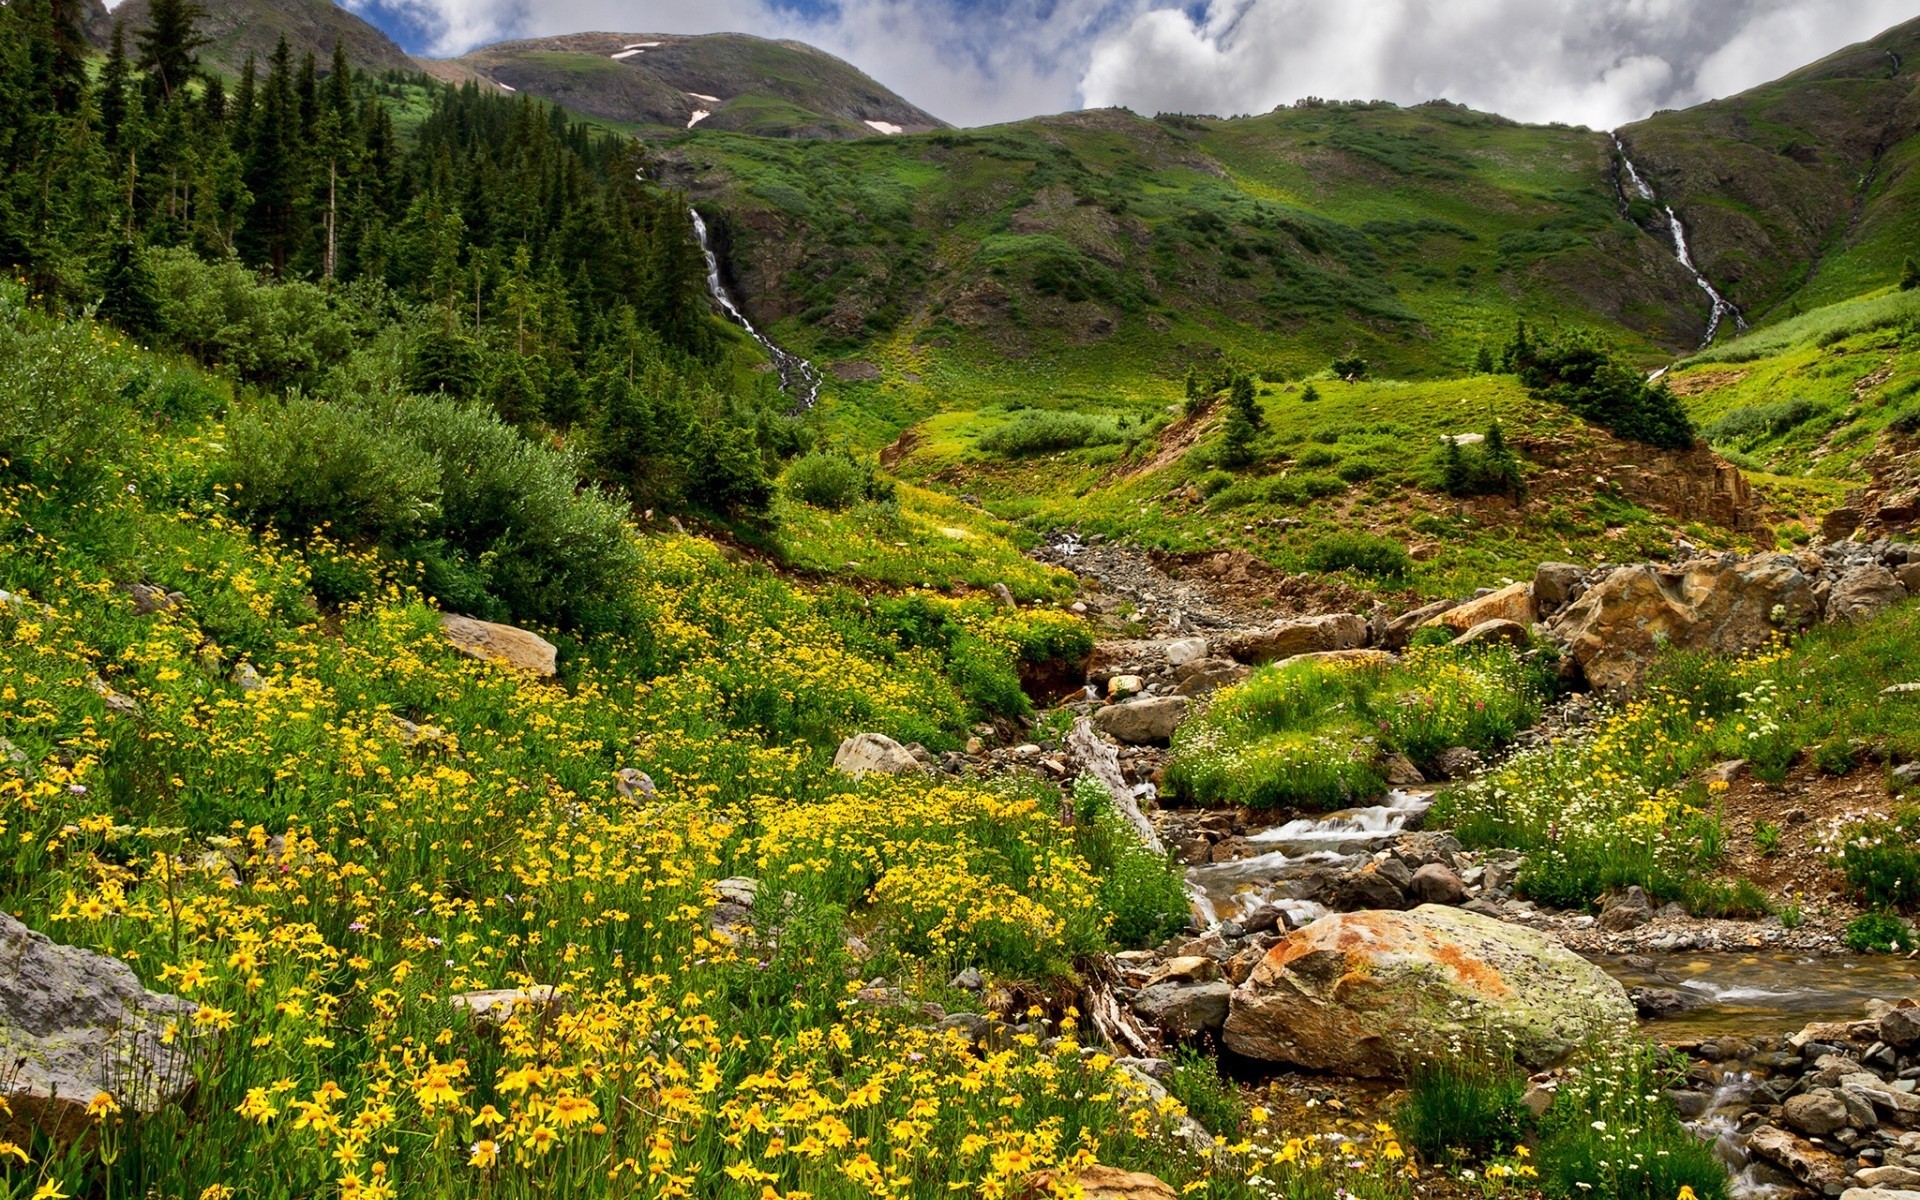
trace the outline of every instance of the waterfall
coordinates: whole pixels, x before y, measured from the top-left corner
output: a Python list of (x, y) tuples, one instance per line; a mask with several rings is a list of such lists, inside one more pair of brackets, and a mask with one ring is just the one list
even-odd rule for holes
[(1742, 332), (1748, 328), (1741, 312), (1716, 289), (1695, 264), (1691, 255), (1684, 226), (1670, 205), (1660, 204), (1656, 195), (1627, 156), (1622, 143), (1616, 134), (1613, 140), (1631, 187), (1639, 197), (1659, 206), (1664, 213), (1676, 259), (1685, 268), (1710, 301), (1710, 317), (1702, 348), (1711, 345), (1723, 321), (1730, 316)]
[(718, 258), (711, 246), (707, 226), (698, 210), (690, 209), (691, 220), (705, 261), (707, 290), (727, 317), (740, 326), (768, 353), (780, 378), (782, 389), (791, 402), (790, 415), (799, 415), (811, 409), (817, 401), (821, 383), (819, 372), (809, 361), (788, 351), (760, 332), (737, 305), (722, 281)]

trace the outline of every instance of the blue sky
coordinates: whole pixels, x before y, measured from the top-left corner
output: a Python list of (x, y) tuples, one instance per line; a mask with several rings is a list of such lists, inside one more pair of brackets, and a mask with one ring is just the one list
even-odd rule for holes
[(1740, 91), (1920, 14), (1917, 0), (697, 0), (342, 0), (415, 53), (456, 54), (492, 40), (594, 30), (666, 34), (732, 31), (801, 39), (848, 59), (916, 104), (956, 124), (978, 125), (1092, 105), (1123, 105), (1139, 112), (1259, 113), (1306, 95), (1413, 103), (1443, 97), (1524, 120), (1561, 121), (1609, 129), (1650, 113)]

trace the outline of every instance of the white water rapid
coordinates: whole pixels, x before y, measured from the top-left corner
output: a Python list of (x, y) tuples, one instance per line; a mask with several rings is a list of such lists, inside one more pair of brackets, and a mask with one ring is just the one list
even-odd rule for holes
[(1297, 897), (1294, 886), (1323, 871), (1358, 862), (1396, 837), (1432, 804), (1431, 793), (1395, 790), (1381, 804), (1341, 811), (1318, 819), (1299, 819), (1247, 836), (1248, 844), (1270, 850), (1247, 858), (1188, 868), (1186, 882), (1196, 910), (1210, 925), (1269, 904), (1281, 910), (1295, 928), (1327, 914), (1323, 905)]
[(737, 305), (722, 282), (719, 262), (710, 242), (707, 225), (697, 210), (689, 209), (691, 218), (705, 262), (708, 290), (723, 312), (758, 342), (769, 355), (779, 376), (782, 389), (791, 402), (790, 414), (798, 415), (811, 409), (817, 401), (822, 379), (811, 362), (788, 351), (760, 332)]
[(1629, 184), (1639, 197), (1657, 205), (1664, 212), (1676, 259), (1691, 275), (1710, 301), (1711, 310), (1708, 327), (1701, 347), (1710, 346), (1723, 322), (1729, 316), (1742, 332), (1748, 328), (1742, 313), (1715, 288), (1695, 264), (1691, 255), (1684, 226), (1671, 206), (1662, 204), (1628, 157), (1619, 138), (1614, 136), (1614, 145), (1625, 170)]

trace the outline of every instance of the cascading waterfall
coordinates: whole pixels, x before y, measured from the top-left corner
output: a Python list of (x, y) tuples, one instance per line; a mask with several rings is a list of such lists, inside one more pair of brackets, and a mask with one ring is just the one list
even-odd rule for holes
[(766, 350), (781, 381), (781, 387), (792, 403), (790, 414), (796, 416), (811, 409), (817, 401), (822, 379), (811, 362), (788, 351), (760, 332), (737, 305), (722, 282), (719, 262), (710, 242), (707, 225), (697, 210), (689, 209), (694, 228), (705, 261), (707, 285), (709, 292), (726, 316), (740, 326)]
[(1613, 140), (1631, 186), (1639, 197), (1658, 205), (1664, 212), (1677, 261), (1689, 272), (1710, 301), (1711, 308), (1709, 322), (1702, 348), (1711, 345), (1723, 321), (1730, 317), (1742, 332), (1748, 328), (1742, 313), (1719, 292), (1698, 268), (1692, 259), (1684, 226), (1671, 206), (1660, 204), (1656, 195), (1627, 156), (1622, 143), (1616, 134)]

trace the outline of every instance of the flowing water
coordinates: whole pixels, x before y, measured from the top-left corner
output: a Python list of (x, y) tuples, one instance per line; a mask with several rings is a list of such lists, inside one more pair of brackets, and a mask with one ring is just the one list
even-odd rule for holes
[(1777, 1035), (1793, 1032), (1808, 1022), (1862, 1019), (1870, 999), (1894, 1000), (1920, 994), (1920, 961), (1885, 954), (1818, 958), (1792, 954), (1704, 952), (1596, 958), (1595, 962), (1626, 985), (1668, 988), (1699, 1002), (1683, 1014), (1647, 1023), (1646, 1033), (1668, 1043), (1718, 1037)]
[(1340, 811), (1323, 817), (1297, 819), (1248, 836), (1246, 842), (1261, 852), (1239, 860), (1191, 867), (1187, 871), (1188, 888), (1198, 912), (1211, 923), (1231, 919), (1267, 904), (1279, 908), (1296, 927), (1325, 916), (1325, 907), (1299, 897), (1310, 880), (1324, 872), (1360, 862), (1392, 840), (1431, 806), (1432, 793), (1398, 790), (1390, 793), (1382, 804)]
[(1654, 192), (1627, 157), (1623, 145), (1616, 135), (1614, 143), (1634, 194), (1660, 207), (1665, 216), (1676, 259), (1691, 275), (1710, 301), (1711, 310), (1708, 327), (1701, 347), (1711, 345), (1725, 319), (1731, 318), (1742, 332), (1749, 327), (1742, 313), (1716, 289), (1695, 264), (1692, 258), (1684, 226), (1671, 206), (1660, 204)]
[(689, 209), (697, 238), (705, 259), (707, 287), (712, 297), (726, 315), (758, 342), (769, 355), (780, 378), (782, 389), (791, 402), (790, 415), (799, 415), (811, 409), (817, 401), (821, 383), (820, 373), (809, 361), (788, 351), (760, 332), (737, 305), (723, 283), (718, 258), (710, 243), (708, 229), (699, 211)]

